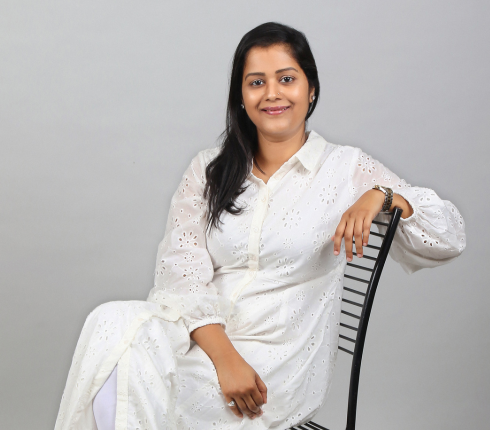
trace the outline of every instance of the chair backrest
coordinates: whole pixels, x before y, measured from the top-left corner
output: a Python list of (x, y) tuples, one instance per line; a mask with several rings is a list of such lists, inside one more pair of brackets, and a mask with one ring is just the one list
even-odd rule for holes
[[(371, 231), (369, 243), (365, 249), (363, 258), (349, 263), (344, 276), (344, 281), (340, 328), (339, 350), (347, 353), (352, 356), (351, 372), (349, 390), (346, 430), (355, 430), (359, 382), (361, 363), (368, 324), (375, 295), (382, 271), (388, 255), (402, 211), (400, 208), (395, 208), (392, 213), (386, 213), (389, 217), (388, 222), (373, 221), (378, 227), (379, 233)], [(291, 429), (308, 429), (329, 430), (311, 421)], [(377, 245), (372, 243), (378, 241)]]

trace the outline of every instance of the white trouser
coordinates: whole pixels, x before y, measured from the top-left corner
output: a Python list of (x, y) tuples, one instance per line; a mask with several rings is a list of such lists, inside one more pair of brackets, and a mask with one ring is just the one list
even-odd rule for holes
[(113, 371), (99, 391), (96, 395), (93, 401), (93, 410), (98, 430), (115, 430), (116, 405), (117, 401), (117, 365)]

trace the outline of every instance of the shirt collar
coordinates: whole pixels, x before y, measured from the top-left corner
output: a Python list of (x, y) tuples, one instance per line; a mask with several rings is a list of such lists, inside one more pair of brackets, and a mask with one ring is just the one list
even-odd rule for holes
[(293, 157), (298, 159), (307, 170), (313, 171), (318, 164), (327, 144), (326, 140), (323, 138), (312, 129), (309, 134), (308, 138), (304, 144), (300, 149)]
[[(311, 130), (306, 141), (300, 149), (276, 172), (272, 175), (268, 182), (269, 185), (273, 184), (275, 180), (279, 180), (298, 160), (308, 171), (312, 172), (318, 165), (324, 152), (328, 142), (321, 136), (313, 130)], [(253, 166), (252, 164), (249, 172), (249, 176), (253, 176), (252, 172)]]

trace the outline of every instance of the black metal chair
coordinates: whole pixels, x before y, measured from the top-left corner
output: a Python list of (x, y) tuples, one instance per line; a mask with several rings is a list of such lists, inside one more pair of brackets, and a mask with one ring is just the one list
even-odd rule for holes
[[(361, 363), (367, 329), (375, 294), (383, 268), (387, 258), (402, 211), (399, 207), (394, 209), (393, 213), (389, 213), (389, 221), (385, 222), (374, 220), (374, 224), (378, 225), (379, 232), (370, 232), (370, 243), (367, 247), (374, 255), (367, 255), (365, 250), (363, 258), (355, 262), (347, 263), (347, 268), (344, 277), (344, 282), (342, 304), (342, 318), (346, 320), (340, 322), (341, 329), (339, 342), (345, 342), (345, 346), (339, 345), (339, 350), (352, 355), (352, 362), (348, 400), (347, 421), (346, 430), (355, 430), (359, 382)], [(329, 430), (325, 427), (311, 421), (310, 422), (292, 427), (290, 430)], [(371, 237), (378, 238), (381, 243), (377, 245), (372, 245)], [(365, 279), (361, 274), (369, 274), (369, 279)], [(355, 311), (360, 309), (360, 315)], [(353, 345), (353, 351), (348, 347)], [(361, 303), (355, 300), (360, 298)]]

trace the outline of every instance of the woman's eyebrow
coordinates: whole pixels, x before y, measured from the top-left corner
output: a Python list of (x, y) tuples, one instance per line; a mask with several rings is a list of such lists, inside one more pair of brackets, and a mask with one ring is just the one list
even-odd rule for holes
[(293, 67), (289, 67), (281, 69), (280, 69), (275, 72), (276, 74), (279, 73), (289, 70), (293, 70), (299, 73), (298, 70)]
[(261, 72), (250, 72), (252, 73), (248, 73), (245, 77), (244, 80), (248, 78), (250, 76), (265, 76), (265, 73)]
[[(245, 77), (244, 80), (248, 78), (250, 76), (265, 76), (265, 73), (261, 72), (250, 72), (252, 73), (248, 73)], [(279, 73), (289, 70), (293, 70), (297, 72), (299, 71), (293, 67), (288, 67), (286, 68), (280, 69), (275, 72), (276, 74)]]

